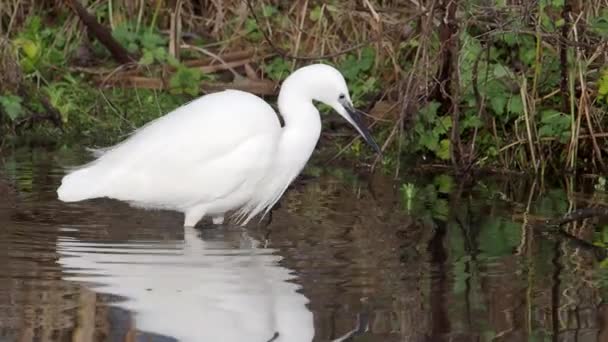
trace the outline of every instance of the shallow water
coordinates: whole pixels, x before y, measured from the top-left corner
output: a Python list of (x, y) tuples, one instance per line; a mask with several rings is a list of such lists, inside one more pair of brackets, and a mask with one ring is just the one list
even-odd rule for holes
[(272, 216), (272, 221), (244, 228), (235, 227), (183, 229), (180, 214), (162, 211), (145, 211), (106, 199), (71, 204), (59, 203), (54, 192), (63, 173), (62, 167), (83, 160), (83, 156), (69, 151), (49, 152), (40, 150), (5, 153), (0, 160), (0, 341), (344, 341), (608, 341), (608, 277), (603, 246), (608, 245), (608, 230), (604, 221), (590, 220), (566, 227), (579, 240), (542, 228), (537, 223), (577, 208), (606, 205), (607, 198), (602, 178), (561, 179), (550, 182), (519, 177), (487, 177), (464, 185), (448, 175), (411, 176), (396, 183), (385, 176), (359, 177), (346, 168), (309, 169), (309, 175), (289, 190)]

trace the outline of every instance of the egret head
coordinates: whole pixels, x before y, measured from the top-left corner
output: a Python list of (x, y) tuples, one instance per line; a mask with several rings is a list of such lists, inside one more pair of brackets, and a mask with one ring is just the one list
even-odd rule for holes
[(339, 114), (347, 120), (360, 134), (364, 139), (378, 154), (382, 152), (372, 137), (368, 129), (365, 125), (362, 119), (361, 112), (355, 109), (351, 100), (346, 82), (341, 73), (333, 67), (325, 64), (314, 64), (299, 69), (290, 76), (286, 82), (292, 77), (307, 85), (306, 88), (310, 96), (313, 100), (321, 102), (333, 108)]

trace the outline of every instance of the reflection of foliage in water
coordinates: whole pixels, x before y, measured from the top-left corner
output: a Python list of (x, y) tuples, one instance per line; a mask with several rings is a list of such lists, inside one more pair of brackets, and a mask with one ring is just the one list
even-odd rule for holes
[[(533, 316), (527, 333), (529, 339), (546, 339), (554, 334), (551, 312), (556, 312), (559, 334), (576, 324), (581, 330), (583, 323), (571, 321), (583, 310), (597, 313), (599, 300), (608, 298), (608, 261), (598, 263), (593, 252), (554, 231), (549, 233), (538, 230), (538, 224), (548, 219), (558, 218), (576, 208), (601, 205), (607, 201), (593, 202), (602, 186), (600, 178), (594, 186), (592, 194), (574, 196), (568, 185), (576, 184), (572, 178), (561, 184), (541, 184), (532, 180), (511, 178), (506, 180), (487, 178), (462, 191), (451, 176), (441, 175), (404, 183), (400, 188), (402, 207), (413, 216), (434, 220), (437, 227), (447, 223), (445, 242), (452, 281), (452, 299), (449, 306), (450, 316), (469, 317), (487, 341), (491, 337), (514, 333), (513, 318), (508, 318), (505, 313), (518, 311), (522, 304)], [(584, 222), (565, 227), (580, 239), (591, 241), (597, 246), (608, 247), (608, 225), (601, 225), (599, 230), (590, 236), (587, 232), (594, 232), (593, 222)], [(466, 331), (471, 327), (462, 326), (451, 329)], [(520, 304), (512, 299), (521, 300), (521, 295), (526, 299)], [(497, 329), (502, 324), (511, 328)], [(500, 316), (492, 312), (503, 312)], [(584, 200), (579, 204), (576, 199)]]

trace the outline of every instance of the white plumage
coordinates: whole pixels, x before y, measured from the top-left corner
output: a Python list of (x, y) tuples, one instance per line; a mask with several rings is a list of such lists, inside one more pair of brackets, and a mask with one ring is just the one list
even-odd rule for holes
[(63, 279), (88, 283), (97, 292), (115, 295), (126, 299), (112, 304), (133, 312), (137, 330), (173, 337), (182, 342), (218, 341), (227, 342), (256, 341), (263, 342), (311, 342), (314, 336), (313, 313), (307, 309), (308, 299), (300, 293), (301, 287), (294, 282), (293, 271), (279, 265), (282, 258), (273, 250), (256, 247), (260, 243), (243, 232), (233, 230), (223, 231), (220, 236), (207, 236), (203, 241), (194, 228), (185, 228), (183, 243), (176, 241), (129, 241), (125, 243), (98, 243), (70, 238), (59, 238), (57, 242), (58, 262), (64, 269)]
[(319, 138), (321, 127), (319, 112), (313, 104), (313, 100), (328, 104), (351, 123), (377, 151), (377, 146), (361, 122), (358, 114), (352, 107), (345, 80), (339, 72), (331, 66), (317, 64), (298, 69), (284, 81), (277, 103), (285, 124), (282, 128), (275, 110), (259, 97), (242, 91), (230, 90), (203, 96), (142, 127), (124, 141), (114, 146), (99, 151), (98, 159), (73, 171), (64, 177), (58, 191), (59, 200), (69, 202), (105, 197), (126, 201), (138, 206), (176, 210), (185, 213), (185, 226), (194, 226), (204, 215), (212, 216), (214, 223), (221, 223), (226, 212), (235, 210), (241, 223), (245, 224), (254, 216), (271, 208), (306, 164)]

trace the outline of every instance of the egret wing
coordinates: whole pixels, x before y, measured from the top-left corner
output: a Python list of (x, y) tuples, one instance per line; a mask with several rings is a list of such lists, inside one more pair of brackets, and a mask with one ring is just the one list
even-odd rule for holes
[(137, 131), (125, 141), (102, 152), (100, 158), (65, 178), (63, 183), (80, 183), (89, 189), (88, 198), (104, 196), (146, 204), (173, 208), (192, 204), (191, 202), (210, 201), (224, 196), (255, 177), (249, 176), (265, 171), (268, 167), (280, 133), (280, 124), (274, 110), (259, 97), (240, 91), (224, 91), (199, 98), (152, 122)]

